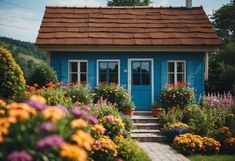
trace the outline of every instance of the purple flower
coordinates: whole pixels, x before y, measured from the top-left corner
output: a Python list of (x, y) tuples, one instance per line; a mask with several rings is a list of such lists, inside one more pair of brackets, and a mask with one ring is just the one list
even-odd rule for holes
[(68, 109), (65, 107), (61, 105), (57, 105), (56, 107), (57, 107), (63, 111), (63, 112), (68, 113)]
[(70, 111), (71, 114), (77, 117), (83, 117), (81, 116), (86, 117), (88, 115), (86, 111), (77, 109), (76, 108), (72, 108)]
[(52, 148), (53, 147), (58, 147), (65, 142), (63, 138), (64, 137), (62, 137), (58, 135), (52, 135), (45, 137), (41, 139), (36, 142), (36, 147), (40, 149)]
[(54, 123), (50, 122), (43, 122), (40, 126), (40, 128), (39, 126), (40, 131), (45, 132), (51, 132), (56, 130), (56, 125)]
[(91, 115), (87, 115), (85, 118), (87, 121), (93, 124), (98, 124), (98, 122), (97, 118)]
[(84, 105), (83, 108), (83, 110), (88, 111), (92, 108), (91, 107), (90, 105)]
[(7, 156), (7, 161), (32, 161), (32, 156), (27, 152), (23, 150), (24, 151), (14, 151)]
[(112, 115), (107, 115), (103, 117), (106, 119), (106, 120), (111, 122), (114, 121), (114, 116)]
[(47, 106), (45, 104), (32, 100), (27, 100), (25, 103), (39, 111), (40, 111), (44, 110)]

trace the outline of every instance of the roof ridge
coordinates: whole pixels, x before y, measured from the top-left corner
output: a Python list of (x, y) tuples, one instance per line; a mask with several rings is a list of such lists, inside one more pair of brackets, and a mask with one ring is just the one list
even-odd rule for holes
[(78, 9), (147, 9), (145, 8), (150, 9), (200, 9), (204, 7), (202, 6), (198, 6), (190, 8), (188, 8), (184, 6), (174, 7), (176, 6), (163, 6), (165, 7), (161, 6), (82, 6), (84, 7), (80, 6), (46, 6), (46, 8), (52, 8), (73, 9), (71, 8)]

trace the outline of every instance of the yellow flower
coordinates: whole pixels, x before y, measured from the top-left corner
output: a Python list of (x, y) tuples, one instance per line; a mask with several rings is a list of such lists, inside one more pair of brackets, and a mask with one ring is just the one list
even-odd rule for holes
[(5, 113), (5, 111), (4, 110), (0, 110), (0, 115), (4, 115)]
[(5, 106), (6, 105), (5, 101), (4, 101), (0, 99), (0, 106)]
[(104, 134), (105, 130), (105, 129), (102, 125), (96, 124), (92, 127), (92, 131), (93, 130), (101, 134)]
[(171, 129), (179, 127), (188, 129), (190, 127), (188, 125), (181, 122), (177, 122), (177, 123), (172, 124), (169, 126)]
[(21, 121), (26, 120), (30, 117), (30, 115), (27, 111), (15, 109), (16, 110), (9, 110), (9, 112), (8, 112), (10, 117), (12, 117), (16, 118), (16, 119)]
[(85, 148), (85, 149), (90, 150), (91, 150), (91, 147), (93, 143), (94, 145), (94, 141), (95, 141), (90, 134), (85, 132), (81, 130), (77, 130), (71, 137), (71, 140), (75, 141), (77, 144), (78, 145)]
[(44, 118), (49, 119), (53, 122), (56, 122), (66, 116), (65, 112), (59, 108), (55, 106), (51, 106), (43, 110), (42, 115)]
[(74, 119), (76, 120), (72, 120), (70, 124), (71, 127), (74, 128), (86, 128), (88, 126), (88, 122), (82, 119)]
[(45, 98), (39, 95), (33, 95), (30, 97), (30, 101), (31, 100), (45, 104), (47, 103), (45, 102), (47, 102)]
[(88, 155), (86, 151), (80, 147), (79, 146), (65, 143), (66, 144), (63, 144), (60, 148), (60, 155), (63, 157), (65, 157), (72, 160), (77, 161), (86, 161), (88, 157)]
[(102, 152), (107, 152), (109, 150), (110, 152), (110, 149), (113, 153), (114, 158), (116, 155), (117, 157), (117, 145), (107, 136), (102, 136), (102, 137), (99, 141), (101, 145), (99, 149), (95, 149), (97, 150), (104, 151)]

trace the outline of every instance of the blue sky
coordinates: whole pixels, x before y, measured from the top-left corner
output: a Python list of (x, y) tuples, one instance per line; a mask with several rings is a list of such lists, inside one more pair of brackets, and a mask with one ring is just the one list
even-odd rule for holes
[[(55, 6), (59, 5), (60, 6), (100, 6), (105, 6), (107, 1), (108, 0), (0, 0), (0, 36), (4, 36), (25, 41), (35, 42), (39, 27), (40, 27), (41, 20), (43, 16), (45, 7), (46, 5)], [(193, 0), (193, 6), (203, 6), (208, 15), (211, 15), (213, 9), (215, 10), (222, 6), (222, 5), (226, 4), (230, 2), (230, 0)], [(185, 6), (185, 0), (152, 0), (152, 6)]]

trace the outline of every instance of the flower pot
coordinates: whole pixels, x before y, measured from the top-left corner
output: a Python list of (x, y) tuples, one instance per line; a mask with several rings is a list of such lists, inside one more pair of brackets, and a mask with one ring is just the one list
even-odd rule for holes
[(162, 108), (152, 108), (152, 113), (154, 117), (159, 117), (162, 111)]
[(125, 112), (125, 114), (131, 117), (132, 117), (134, 113), (134, 109), (126, 109)]

